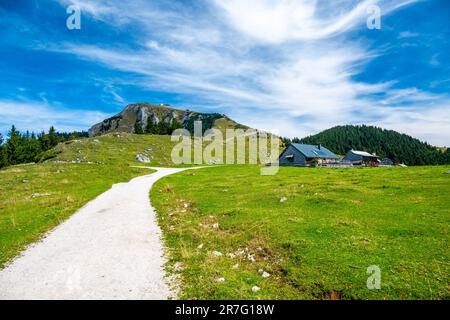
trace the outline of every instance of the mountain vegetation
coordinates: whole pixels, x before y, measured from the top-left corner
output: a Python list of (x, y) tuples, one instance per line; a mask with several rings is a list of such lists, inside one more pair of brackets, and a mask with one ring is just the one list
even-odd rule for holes
[(296, 138), (291, 140), (285, 138), (282, 140), (286, 143), (322, 144), (332, 151), (337, 154), (344, 155), (351, 150), (359, 150), (374, 153), (381, 158), (387, 158), (391, 159), (396, 163), (403, 163), (409, 165), (425, 165), (450, 164), (450, 153), (448, 149), (439, 149), (405, 134), (401, 134), (392, 130), (387, 130), (376, 127), (363, 125), (359, 126), (345, 125), (347, 126), (337, 126), (315, 135), (309, 136), (302, 139)]
[[(259, 167), (233, 165), (184, 172), (163, 178), (153, 186), (150, 196), (163, 232), (168, 254), (168, 271), (180, 281), (180, 299), (249, 299), (253, 300), (280, 299), (376, 299), (380, 300), (425, 299), (448, 299), (448, 275), (450, 270), (449, 257), (448, 210), (450, 203), (450, 166), (423, 166), (403, 168), (396, 167), (361, 170), (323, 168), (319, 170), (294, 167), (281, 167), (277, 175), (261, 176)], [(369, 265), (378, 265), (382, 271), (382, 290), (367, 290), (368, 269)]]
[(38, 162), (43, 161), (54, 156), (52, 150), (58, 143), (89, 136), (87, 132), (73, 132), (69, 133), (61, 132), (63, 133), (57, 132), (53, 126), (49, 129), (48, 133), (44, 132), (44, 131), (38, 134), (28, 132), (22, 133), (13, 125), (9, 132), (7, 142), (0, 134), (0, 168), (12, 165), (34, 162)]
[(247, 128), (246, 126), (239, 124), (222, 114), (216, 113), (204, 113), (188, 110), (176, 109), (166, 105), (155, 105), (147, 103), (137, 103), (128, 105), (118, 114), (92, 126), (89, 131), (91, 137), (98, 136), (108, 133), (119, 132), (141, 134), (150, 133), (148, 134), (170, 135), (175, 130), (179, 128), (183, 128), (193, 133), (195, 121), (201, 121), (203, 132), (212, 128), (224, 129), (231, 128)]

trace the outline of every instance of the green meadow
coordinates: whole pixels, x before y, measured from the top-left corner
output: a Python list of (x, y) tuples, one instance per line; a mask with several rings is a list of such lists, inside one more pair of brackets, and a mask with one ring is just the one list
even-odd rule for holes
[[(181, 298), (196, 299), (449, 299), (449, 266), (450, 181), (449, 166), (431, 167), (345, 169), (305, 168), (280, 168), (278, 175), (262, 176), (257, 166), (223, 166), (183, 172), (160, 180), (151, 191), (152, 204), (156, 206), (170, 260), (166, 269), (177, 276)], [(367, 267), (377, 265), (381, 271), (381, 290), (367, 289)]]
[(109, 189), (114, 183), (126, 182), (137, 176), (152, 173), (147, 169), (131, 168), (127, 166), (117, 166), (78, 164), (63, 164), (45, 163), (36, 165), (16, 166), (0, 170), (0, 267), (9, 261), (29, 244), (39, 239), (47, 232), (62, 222), (88, 202)]
[[(167, 270), (176, 276), (181, 298), (220, 299), (449, 299), (449, 234), (450, 180), (450, 166), (395, 168), (338, 169), (312, 168), (280, 168), (278, 175), (260, 176), (260, 166), (218, 166), (183, 172), (160, 180), (151, 191), (152, 203), (157, 209), (169, 260)], [(175, 144), (168, 136), (110, 134), (99, 137), (72, 141), (58, 145), (54, 151), (57, 157), (45, 163), (9, 167), (0, 171), (0, 268), (7, 263), (28, 245), (36, 241), (87, 203), (116, 183), (128, 181), (137, 176), (148, 174), (151, 170), (132, 167), (141, 165), (171, 166), (170, 152)], [(381, 290), (367, 290), (367, 267), (377, 265), (381, 271)], [(151, 159), (149, 165), (135, 161), (138, 153)]]

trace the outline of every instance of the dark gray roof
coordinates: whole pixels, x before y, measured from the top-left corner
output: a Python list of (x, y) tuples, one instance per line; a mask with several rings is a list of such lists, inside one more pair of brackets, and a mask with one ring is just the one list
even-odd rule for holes
[(292, 146), (294, 147), (306, 157), (309, 158), (323, 158), (334, 159), (338, 159), (338, 156), (326, 148), (322, 146), (314, 145), (310, 145), (293, 143)]

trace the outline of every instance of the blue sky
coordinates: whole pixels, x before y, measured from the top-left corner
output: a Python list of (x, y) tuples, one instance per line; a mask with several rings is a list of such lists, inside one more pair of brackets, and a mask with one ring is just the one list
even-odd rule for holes
[[(200, 111), (225, 113), (239, 122), (286, 136), (307, 136), (336, 125), (349, 124), (364, 124), (375, 125), (409, 134), (439, 146), (450, 146), (450, 2), (445, 0), (379, 0), (351, 1), (289, 0), (129, 1), (60, 1), (0, 0), (0, 132), (5, 133), (13, 122), (19, 129), (39, 131), (53, 125), (60, 131), (87, 129), (93, 124), (120, 111), (126, 104), (135, 102), (166, 103), (177, 107)], [(69, 30), (66, 26), (66, 8), (73, 3), (81, 8), (81, 30)], [(366, 22), (370, 5), (377, 5), (382, 12), (380, 30), (368, 30)]]

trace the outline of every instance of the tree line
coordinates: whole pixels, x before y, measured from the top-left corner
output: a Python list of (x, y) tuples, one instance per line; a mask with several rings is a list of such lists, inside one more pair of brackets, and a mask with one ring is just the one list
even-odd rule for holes
[(318, 134), (301, 139), (297, 138), (292, 139), (282, 138), (285, 144), (293, 143), (316, 144), (321, 144), (336, 154), (344, 155), (351, 150), (359, 150), (374, 153), (381, 158), (388, 158), (392, 160), (396, 163), (403, 163), (409, 165), (427, 165), (450, 164), (450, 149), (444, 151), (405, 134), (401, 134), (392, 130), (387, 130), (376, 127), (363, 125), (359, 126), (345, 125), (347, 126), (338, 126), (324, 131)]
[(42, 131), (41, 133), (37, 134), (28, 131), (22, 133), (13, 125), (8, 133), (8, 137), (7, 141), (0, 133), (0, 168), (12, 165), (27, 163), (44, 161), (53, 156), (49, 151), (55, 147), (58, 143), (80, 138), (88, 137), (88, 132), (72, 132), (68, 133), (64, 132), (57, 132), (53, 126), (51, 126), (48, 132)]
[(182, 124), (178, 120), (174, 118), (171, 123), (161, 121), (156, 124), (154, 123), (152, 117), (148, 117), (145, 129), (139, 121), (136, 121), (134, 130), (136, 134), (147, 134), (166, 135), (170, 135), (177, 129), (183, 128)]

